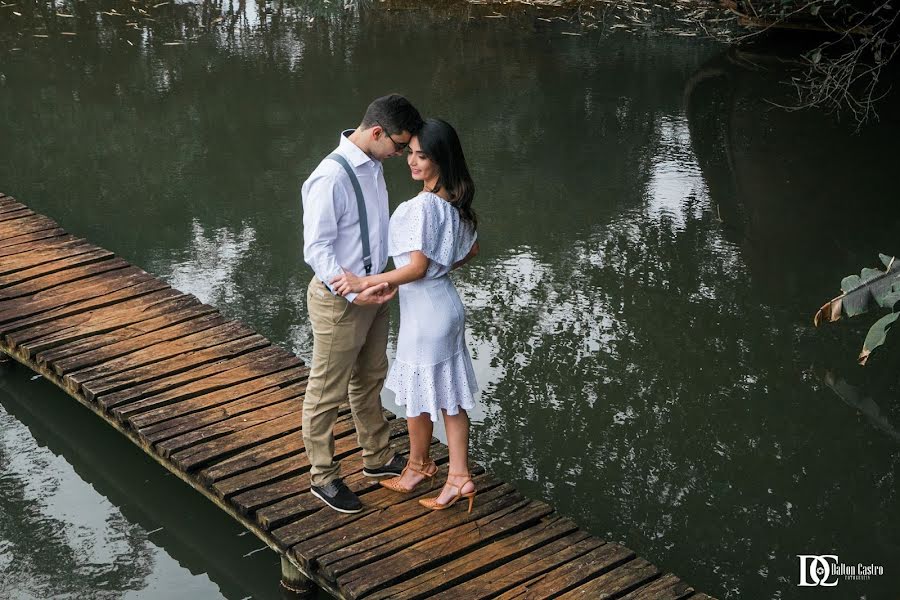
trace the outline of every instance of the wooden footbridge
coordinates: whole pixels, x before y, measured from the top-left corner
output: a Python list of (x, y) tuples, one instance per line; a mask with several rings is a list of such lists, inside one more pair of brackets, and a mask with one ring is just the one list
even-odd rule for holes
[[(251, 531), (281, 556), (284, 586), (300, 589), (311, 581), (338, 598), (392, 599), (583, 598), (698, 600), (710, 598), (623, 547), (586, 534), (543, 502), (526, 499), (510, 485), (473, 466), (479, 493), (471, 516), (461, 506), (435, 514), (420, 506), (415, 497), (391, 493), (361, 474), (362, 462), (349, 409), (345, 407), (335, 427), (336, 455), (342, 459), (343, 478), (365, 503), (365, 511), (353, 515), (337, 514), (310, 495), (300, 416), (308, 371), (300, 359), (241, 324), (109, 252), (67, 233), (51, 219), (0, 193), (0, 350), (50, 380)], [(404, 422), (389, 414), (393, 443), (401, 453), (409, 449)], [(437, 481), (446, 475), (447, 447), (435, 441), (432, 453), (442, 466)]]

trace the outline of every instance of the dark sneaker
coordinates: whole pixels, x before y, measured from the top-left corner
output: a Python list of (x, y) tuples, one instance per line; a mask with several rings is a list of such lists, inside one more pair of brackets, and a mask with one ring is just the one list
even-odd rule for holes
[(406, 466), (406, 458), (395, 455), (390, 461), (381, 467), (365, 468), (362, 471), (365, 476), (376, 478), (400, 476), (404, 467)]
[(335, 510), (342, 513), (357, 513), (363, 511), (363, 505), (355, 493), (351, 491), (341, 479), (336, 479), (321, 487), (311, 486), (310, 490), (313, 495), (321, 500), (330, 507)]

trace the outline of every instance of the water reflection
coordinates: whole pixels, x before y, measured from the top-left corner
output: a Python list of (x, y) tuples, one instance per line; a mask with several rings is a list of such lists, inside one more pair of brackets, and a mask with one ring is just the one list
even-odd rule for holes
[[(900, 452), (896, 442), (898, 381), (887, 368), (857, 369), (851, 360), (862, 337), (857, 323), (813, 332), (810, 312), (833, 292), (839, 279), (895, 244), (899, 208), (877, 201), (891, 196), (894, 122), (886, 113), (882, 125), (855, 138), (824, 116), (771, 112), (765, 98), (780, 92), (774, 68), (760, 71), (702, 41), (650, 35), (564, 35), (536, 9), (511, 9), (507, 19), (478, 19), (486, 8), (390, 3), (343, 10), (323, 2), (172, 5), (136, 30), (115, 17), (78, 8), (79, 37), (63, 45), (17, 38), (23, 49), (0, 62), (0, 138), (0, 181), (5, 188), (84, 235), (249, 323), (274, 340), (308, 357), (311, 343), (304, 292), (311, 274), (301, 261), (299, 183), (372, 97), (392, 88), (404, 91), (430, 114), (445, 116), (459, 129), (478, 184), (483, 254), (455, 277), (468, 310), (468, 338), (483, 389), (472, 440), (478, 457), (498, 473), (596, 533), (624, 544), (720, 598), (793, 598), (797, 554), (838, 551), (843, 559), (892, 565), (900, 554), (896, 475)], [(185, 537), (162, 546), (218, 583), (230, 576), (203, 563), (205, 529), (182, 522)], [(385, 164), (394, 205), (415, 193), (401, 161)], [(896, 577), (850, 588), (876, 599), (896, 588)], [(85, 5), (120, 12), (129, 6), (112, 3)], [(148, 498), (144, 511), (166, 504), (162, 496)], [(137, 495), (124, 486), (118, 505)], [(113, 542), (111, 554), (127, 553)]]
[[(96, 598), (202, 596), (219, 596), (218, 589), (201, 570), (192, 572), (174, 558), (182, 553), (172, 539), (177, 530), (180, 510), (196, 511), (198, 503), (187, 497), (178, 482), (163, 476), (158, 467), (123, 445), (117, 434), (44, 381), (33, 382), (6, 367), (0, 392), (0, 531), (3, 551), (0, 556), (0, 596), (41, 598), (77, 596)], [(230, 525), (228, 538), (238, 532)], [(205, 514), (201, 509), (191, 519)], [(236, 546), (229, 541), (224, 548)]]

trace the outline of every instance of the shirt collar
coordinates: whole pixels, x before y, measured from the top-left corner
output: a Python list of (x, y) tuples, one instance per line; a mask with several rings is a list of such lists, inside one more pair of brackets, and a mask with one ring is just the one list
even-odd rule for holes
[(349, 135), (354, 132), (354, 129), (349, 129), (341, 132), (339, 144), (338, 148), (354, 167), (358, 167), (370, 161), (374, 163), (375, 161), (359, 148), (358, 146), (348, 139)]

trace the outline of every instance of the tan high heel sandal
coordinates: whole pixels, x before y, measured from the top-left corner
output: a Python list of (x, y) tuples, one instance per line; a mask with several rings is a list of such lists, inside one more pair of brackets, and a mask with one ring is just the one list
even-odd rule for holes
[[(432, 510), (443, 510), (449, 508), (458, 500), (465, 497), (469, 500), (468, 513), (472, 512), (473, 505), (477, 490), (463, 494), (462, 491), (466, 484), (472, 482), (470, 473), (461, 473), (459, 474), (449, 473), (447, 484), (457, 489), (456, 495), (445, 504), (438, 503), (436, 498), (419, 499), (419, 503), (423, 506)], [(466, 477), (465, 481), (458, 485), (450, 483), (449, 480), (452, 477)]]
[[(408, 460), (407, 464), (402, 471), (400, 476), (381, 481), (380, 485), (385, 488), (393, 491), (406, 494), (411, 493), (420, 485), (427, 480), (429, 481), (429, 489), (433, 488), (434, 477), (438, 470), (437, 466), (434, 460), (423, 462)], [(408, 488), (400, 484), (400, 480), (408, 469), (423, 476), (423, 479), (412, 487)]]

